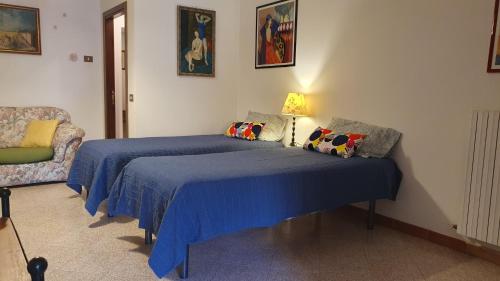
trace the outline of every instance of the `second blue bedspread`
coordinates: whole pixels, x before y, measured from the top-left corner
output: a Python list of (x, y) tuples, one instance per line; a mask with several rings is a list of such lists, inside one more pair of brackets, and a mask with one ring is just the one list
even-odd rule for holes
[(393, 160), (387, 159), (368, 159), (357, 157), (346, 159), (299, 149), (272, 149), (176, 157), (164, 157), (142, 158), (131, 161), (124, 169), (111, 190), (108, 209), (113, 215), (125, 215), (138, 218), (140, 227), (154, 232), (158, 236), (148, 263), (158, 276), (164, 276), (184, 259), (186, 245), (207, 240), (220, 235), (254, 227), (270, 226), (284, 219), (312, 212), (333, 209), (346, 204), (383, 198), (394, 199), (398, 190), (402, 175)]

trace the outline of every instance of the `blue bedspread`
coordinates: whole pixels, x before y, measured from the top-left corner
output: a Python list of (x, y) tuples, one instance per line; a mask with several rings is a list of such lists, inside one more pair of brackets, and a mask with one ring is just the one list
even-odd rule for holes
[(392, 159), (368, 159), (357, 157), (346, 159), (304, 150), (291, 148), (245, 151), (214, 154), (173, 157), (140, 158), (132, 161), (124, 168), (111, 190), (108, 209), (113, 215), (123, 215), (139, 218), (139, 227), (153, 231), (158, 236), (148, 263), (159, 277), (167, 274), (184, 259), (187, 245), (213, 238), (220, 235), (254, 227), (270, 226), (288, 218), (316, 211), (333, 209), (346, 204), (376, 199), (395, 199), (402, 175)]
[(90, 191), (86, 205), (86, 209), (94, 216), (100, 204), (107, 198), (109, 190), (125, 165), (135, 158), (153, 156), (190, 155), (270, 148), (276, 148), (283, 147), (282, 143), (274, 142), (240, 140), (220, 135), (204, 135), (200, 136), (164, 137), (89, 141), (83, 143), (77, 153), (69, 174), (67, 185), (80, 193), (83, 185)]

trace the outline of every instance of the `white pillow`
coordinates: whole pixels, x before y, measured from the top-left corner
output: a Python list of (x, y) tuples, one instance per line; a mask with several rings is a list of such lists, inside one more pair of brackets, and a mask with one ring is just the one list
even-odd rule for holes
[(244, 120), (247, 122), (251, 121), (252, 122), (259, 122), (266, 123), (261, 133), (258, 138), (259, 140), (268, 141), (278, 141), (282, 140), (285, 134), (285, 130), (287, 123), (287, 119), (281, 115), (273, 114), (266, 114), (255, 112), (249, 111), (246, 119)]

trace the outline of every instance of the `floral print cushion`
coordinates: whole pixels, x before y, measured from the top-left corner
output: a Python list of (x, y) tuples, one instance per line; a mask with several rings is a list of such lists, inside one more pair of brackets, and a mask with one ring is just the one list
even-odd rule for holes
[(14, 131), (15, 115), (16, 111), (15, 108), (9, 107), (0, 107), (0, 148), (5, 148), (14, 146), (15, 142), (13, 141), (14, 137)]
[(0, 148), (17, 147), (23, 138), (27, 126), (31, 120), (58, 120), (62, 123), (71, 122), (70, 115), (64, 110), (52, 107), (0, 107)]

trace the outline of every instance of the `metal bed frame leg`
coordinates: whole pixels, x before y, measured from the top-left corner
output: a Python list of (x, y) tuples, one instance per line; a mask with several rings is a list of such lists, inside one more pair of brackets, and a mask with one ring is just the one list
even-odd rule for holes
[(48, 263), (46, 259), (41, 257), (39, 258), (34, 258), (28, 262), (27, 268), (30, 275), (32, 281), (44, 281), (44, 274), (48, 267)]
[(189, 245), (187, 245), (186, 248), (186, 255), (184, 261), (178, 267), (178, 273), (180, 278), (183, 279), (187, 279), (189, 275)]
[(373, 230), (374, 228), (375, 220), (375, 216), (376, 200), (370, 200), (369, 203), (368, 219), (367, 226), (368, 230)]
[(151, 231), (147, 230), (145, 230), (145, 244), (147, 245), (151, 245), (153, 242), (153, 235)]
[(10, 216), (10, 202), (9, 198), (11, 194), (11, 192), (9, 189), (5, 188), (1, 188), (0, 191), (1, 202), (2, 212), (2, 218), (9, 218)]

